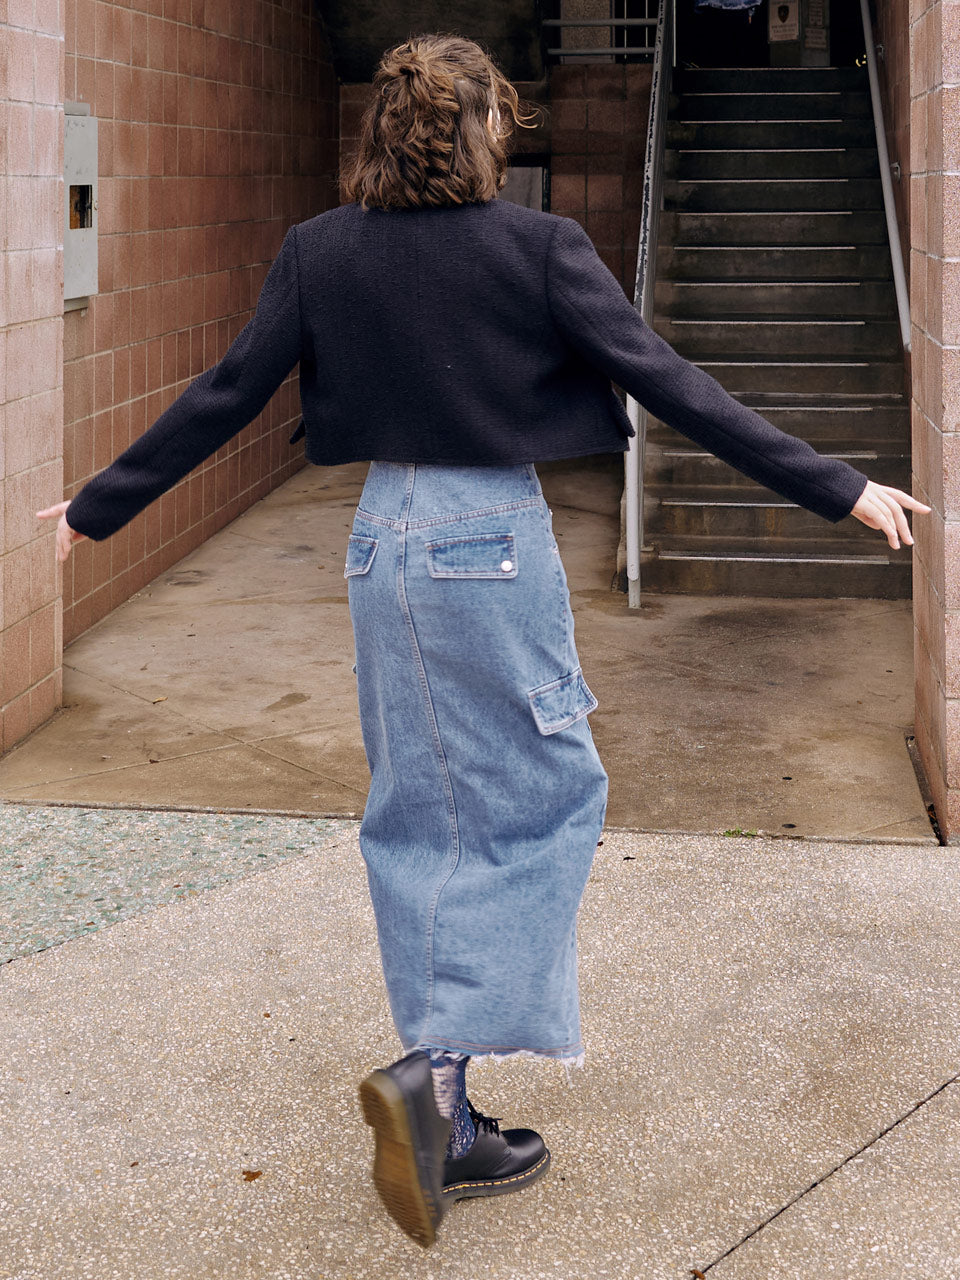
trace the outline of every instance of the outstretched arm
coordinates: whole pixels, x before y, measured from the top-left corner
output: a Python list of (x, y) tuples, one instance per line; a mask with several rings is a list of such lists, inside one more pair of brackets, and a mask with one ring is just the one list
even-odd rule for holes
[(645, 323), (616, 280), (601, 261), (585, 232), (571, 219), (558, 220), (546, 268), (552, 316), (568, 343), (657, 417), (753, 479), (834, 523), (851, 514), (871, 527), (882, 530), (893, 547), (912, 542), (902, 507), (921, 512), (930, 510), (898, 490), (876, 484), (842, 460), (823, 457), (807, 443), (784, 432), (729, 395), (716, 380), (677, 353)]
[(254, 314), (219, 362), (195, 379), (146, 432), (105, 469), (85, 485), (70, 503), (61, 503), (36, 514), (43, 519), (58, 518), (57, 556), (64, 561), (75, 538), (83, 535), (98, 540), (109, 537), (229, 440), (257, 415), (300, 359), (301, 343), (296, 227), (291, 227), (267, 275)]

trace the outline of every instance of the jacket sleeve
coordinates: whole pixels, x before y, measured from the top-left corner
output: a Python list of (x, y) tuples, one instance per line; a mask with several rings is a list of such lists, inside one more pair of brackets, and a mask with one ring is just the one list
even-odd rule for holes
[(70, 527), (98, 541), (109, 537), (245, 427), (258, 414), (300, 359), (301, 341), (296, 227), (288, 230), (280, 250), (265, 279), (254, 314), (218, 363), (195, 379), (158, 419), (106, 469), (91, 479), (72, 500), (65, 515)]
[(842, 461), (822, 457), (809, 444), (778, 429), (755, 412), (732, 398), (712, 377), (679, 355), (646, 324), (600, 259), (583, 229), (571, 219), (559, 219), (550, 247), (547, 269), (548, 296), (554, 321), (568, 344), (634, 397), (650, 413), (751, 478), (834, 523), (849, 514), (867, 483), (867, 476)]

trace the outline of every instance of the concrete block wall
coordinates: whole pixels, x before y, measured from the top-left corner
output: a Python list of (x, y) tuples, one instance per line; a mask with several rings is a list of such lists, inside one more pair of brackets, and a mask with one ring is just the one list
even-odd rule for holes
[[(288, 226), (336, 204), (338, 88), (327, 43), (312, 0), (65, 0), (65, 97), (88, 103), (99, 122), (99, 293), (85, 312), (67, 313), (64, 324), (64, 483), (67, 497), (147, 428), (192, 379), (219, 359), (250, 317), (265, 274)], [(77, 544), (64, 571), (64, 638), (72, 639), (302, 466), (302, 447), (286, 443), (299, 414), (295, 374), (260, 416), (198, 470), (109, 541)]]
[(633, 298), (642, 195), (644, 154), (652, 68), (649, 64), (557, 66), (550, 69), (551, 163), (551, 211), (577, 220), (584, 227), (607, 266), (622, 283), (629, 296)]
[(951, 843), (960, 843), (960, 6), (927, 0), (911, 0), (909, 19), (911, 123), (910, 211), (914, 493), (933, 506), (932, 514), (916, 522), (914, 625), (915, 629), (916, 737), (943, 833)]
[(61, 700), (61, 631), (60, 578), (49, 533), (34, 518), (37, 509), (60, 500), (62, 480), (62, 119), (63, 75), (62, 0), (4, 0), (0, 5), (0, 144), (5, 144), (5, 163), (0, 169), (0, 249), (4, 253), (0, 292), (0, 750), (6, 750), (53, 713)]

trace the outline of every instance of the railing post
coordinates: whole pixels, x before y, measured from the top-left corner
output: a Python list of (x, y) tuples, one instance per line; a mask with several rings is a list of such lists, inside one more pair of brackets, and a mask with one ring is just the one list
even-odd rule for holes
[[(634, 305), (649, 324), (653, 320), (655, 282), (660, 208), (662, 203), (662, 176), (665, 126), (674, 57), (674, 0), (661, 0), (658, 18), (652, 76), (650, 104), (644, 161), (644, 180)], [(628, 395), (627, 410), (636, 433), (630, 441), (625, 457), (625, 533), (629, 608), (639, 608), (641, 601), (641, 562), (643, 531), (643, 480), (647, 411)]]
[(909, 306), (909, 294), (905, 273), (890, 170), (890, 164), (880, 94), (876, 54), (867, 0), (860, 1), (871, 101), (875, 131), (886, 222), (901, 333), (904, 350), (909, 353), (911, 346), (911, 326)]

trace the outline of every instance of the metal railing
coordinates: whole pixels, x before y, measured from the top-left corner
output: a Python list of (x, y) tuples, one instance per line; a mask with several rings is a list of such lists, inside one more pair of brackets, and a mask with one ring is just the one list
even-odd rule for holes
[(606, 46), (591, 48), (564, 45), (547, 47), (545, 51), (549, 58), (589, 58), (627, 56), (649, 58), (653, 50), (648, 44), (638, 45), (616, 44), (613, 37), (615, 32), (621, 32), (625, 37), (631, 29), (641, 29), (644, 33), (648, 29), (657, 27), (658, 18), (613, 18), (600, 18), (544, 19), (542, 27), (560, 29), (561, 37), (563, 29), (580, 28), (607, 28), (611, 33), (611, 42)]
[[(650, 104), (644, 161), (644, 179), (634, 304), (648, 325), (653, 319), (659, 225), (662, 202), (665, 133), (673, 68), (675, 64), (675, 0), (662, 0), (657, 26), (652, 75)], [(643, 526), (643, 480), (647, 411), (628, 395), (627, 410), (636, 432), (625, 456), (625, 521), (628, 597), (629, 608), (640, 608), (640, 572)]]
[(886, 222), (901, 334), (904, 350), (909, 353), (911, 346), (911, 327), (909, 305), (909, 294), (905, 273), (891, 177), (891, 171), (880, 94), (875, 45), (867, 0), (860, 0), (860, 4), (871, 98)]

